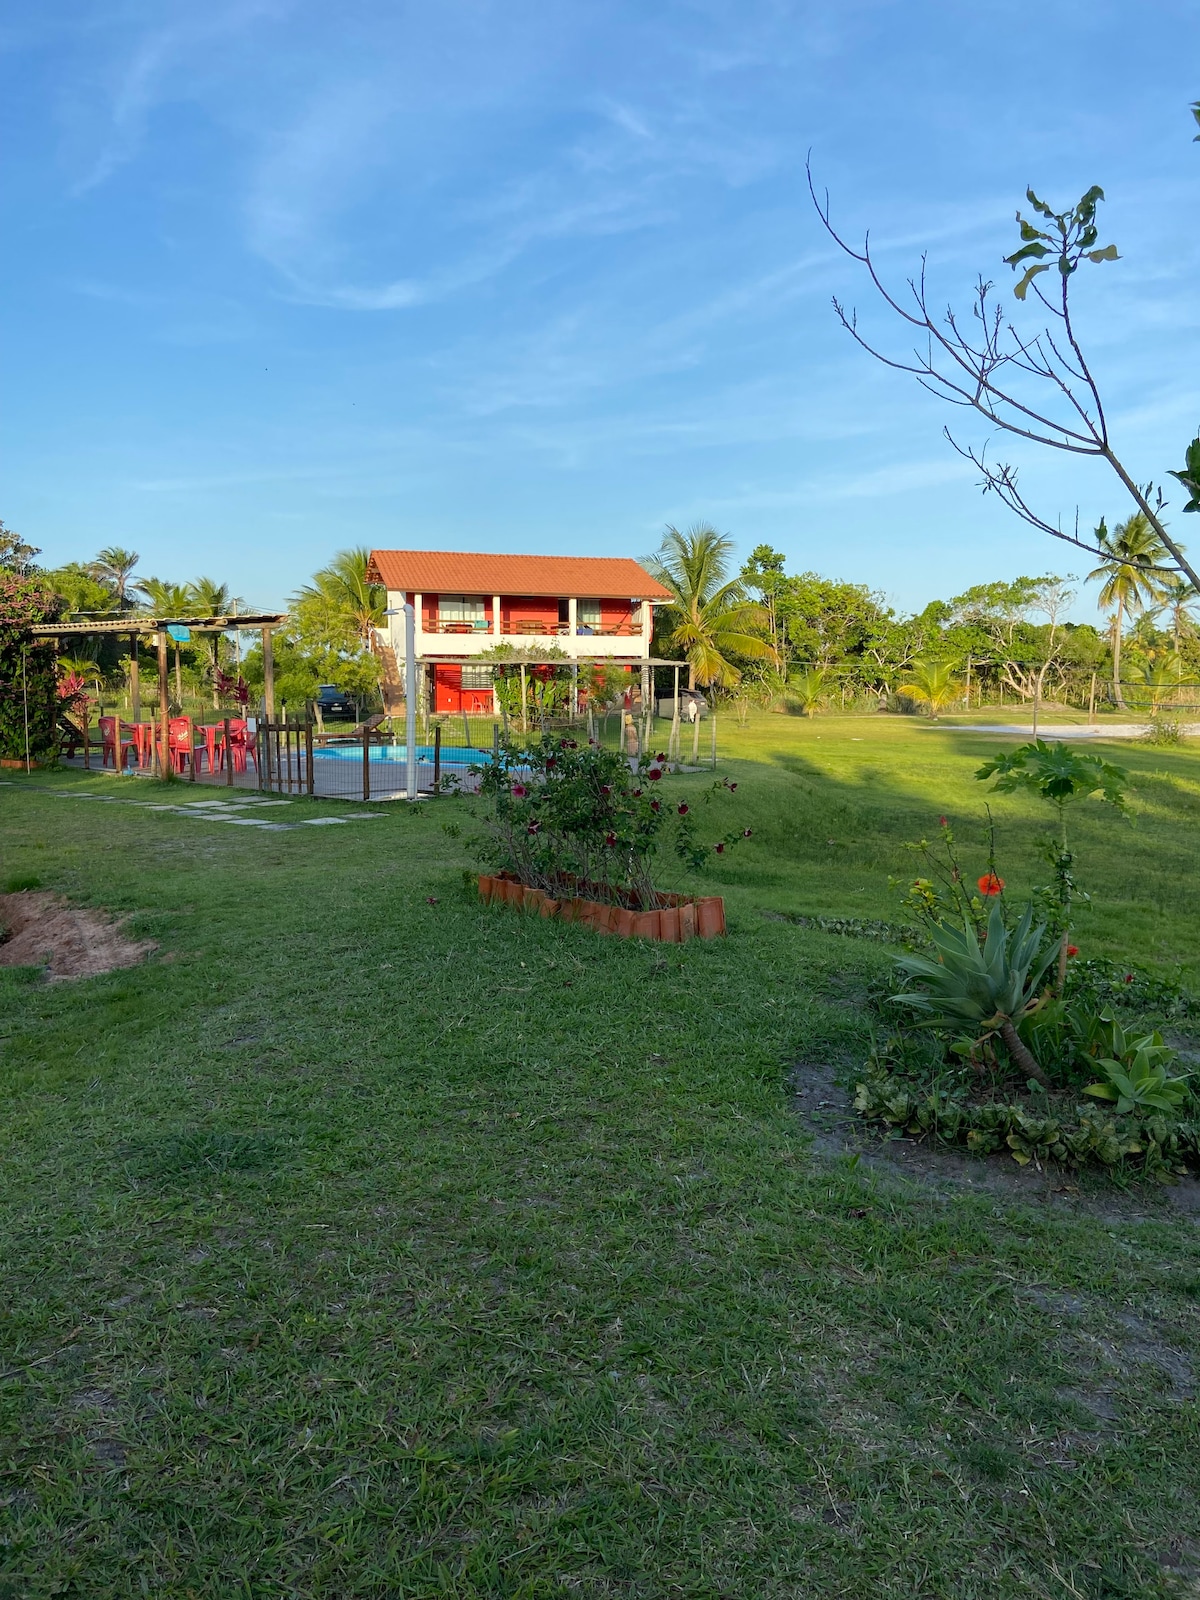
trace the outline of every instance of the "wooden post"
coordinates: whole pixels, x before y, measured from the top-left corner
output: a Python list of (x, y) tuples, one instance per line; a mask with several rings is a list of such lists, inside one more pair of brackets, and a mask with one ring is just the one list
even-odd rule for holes
[[(433, 787), (435, 794), (440, 793), (441, 749), (441, 735), (442, 731), (441, 724), (437, 723), (434, 729), (433, 752)], [(468, 747), (470, 742), (468, 734)]]
[(83, 738), (84, 766), (86, 770), (90, 770), (90, 704), (85, 696), (82, 701), (81, 719)]
[(312, 722), (310, 714), (305, 723), (305, 754), (306, 788), (309, 797), (313, 797), (315, 774)]
[(1090, 724), (1095, 724), (1095, 704), (1096, 682), (1096, 673), (1093, 671), (1091, 675), (1091, 681), (1089, 697), (1088, 719)]
[(129, 678), (131, 701), (131, 719), (135, 724), (140, 720), (141, 712), (138, 649), (138, 635), (134, 632), (130, 637), (130, 659)]
[(971, 702), (972, 656), (969, 652), (967, 659), (966, 670), (966, 709), (969, 713)]
[(493, 760), (498, 760), (499, 756), (500, 732), (500, 728), (498, 723), (493, 723), (493, 733), (492, 748)]
[(670, 740), (670, 750), (673, 760), (680, 760), (680, 669), (677, 664), (674, 669), (673, 704), (672, 720)]
[(169, 739), (169, 679), (167, 635), (165, 629), (160, 629), (157, 635), (159, 687), (159, 731), (156, 764), (157, 775), (161, 778), (167, 777), (170, 764)]
[(230, 732), (230, 718), (226, 716), (223, 720), (223, 757), (227, 786), (233, 786), (233, 762)]
[(262, 629), (265, 716), (268, 723), (274, 720), (275, 707), (274, 698), (274, 677), (272, 629), (265, 625)]
[(363, 789), (362, 800), (367, 801), (370, 797), (370, 731), (364, 728), (362, 736), (363, 748), (363, 769), (362, 773)]
[(699, 763), (700, 732), (701, 718), (697, 707), (697, 714), (693, 726), (692, 765), (697, 767)]

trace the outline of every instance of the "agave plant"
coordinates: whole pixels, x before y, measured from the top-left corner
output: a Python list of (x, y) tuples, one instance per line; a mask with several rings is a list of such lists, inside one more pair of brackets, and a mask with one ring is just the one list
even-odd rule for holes
[(1166, 1070), (1175, 1062), (1176, 1052), (1164, 1043), (1161, 1034), (1156, 1031), (1133, 1039), (1128, 1038), (1121, 1026), (1109, 1013), (1098, 1020), (1112, 1054), (1098, 1059), (1097, 1066), (1106, 1081), (1087, 1085), (1083, 1092), (1098, 1099), (1115, 1102), (1118, 1114), (1143, 1110), (1176, 1111), (1189, 1092), (1188, 1075), (1169, 1077)]
[(935, 924), (930, 932), (937, 959), (916, 953), (897, 960), (899, 970), (923, 985), (892, 997), (896, 1003), (911, 1007), (922, 1025), (972, 1030), (977, 1040), (999, 1034), (1015, 1065), (1049, 1090), (1053, 1085), (1017, 1032), (1018, 1022), (1039, 1003), (1038, 986), (1057, 953), (1054, 943), (1045, 948), (1045, 924), (1033, 925), (1033, 905), (1027, 906), (1015, 930), (1007, 930), (1000, 905), (993, 905), (982, 942), (968, 917), (959, 928), (943, 922)]

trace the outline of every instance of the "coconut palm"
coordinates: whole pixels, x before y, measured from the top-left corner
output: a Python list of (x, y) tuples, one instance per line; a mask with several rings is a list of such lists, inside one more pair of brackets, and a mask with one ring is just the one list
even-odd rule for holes
[[(228, 616), (241, 602), (239, 598), (232, 595), (228, 585), (209, 578), (201, 577), (188, 586), (193, 614), (198, 617), (214, 618)], [(214, 631), (204, 635), (205, 643), (211, 658), (211, 669), (213, 685), (213, 708), (220, 709), (220, 699), (217, 687), (217, 676), (220, 669), (220, 649), (224, 634)]]
[(651, 574), (671, 592), (672, 600), (667, 610), (667, 643), (683, 653), (689, 668), (689, 688), (736, 685), (742, 675), (728, 658), (731, 653), (757, 659), (771, 659), (774, 651), (762, 633), (766, 618), (762, 608), (747, 598), (741, 581), (728, 578), (734, 542), (706, 523), (696, 523), (684, 533), (668, 525), (657, 553), (645, 562)]
[(899, 686), (899, 692), (927, 706), (932, 720), (937, 720), (939, 713), (957, 700), (962, 692), (962, 684), (955, 678), (953, 663), (933, 661), (917, 658), (908, 667), (909, 681)]
[(367, 579), (370, 551), (364, 547), (355, 547), (338, 553), (328, 565), (315, 574), (312, 581), (292, 597), (291, 604), (335, 619), (342, 617), (363, 646), (375, 649), (375, 631), (385, 626), (386, 588)]
[(802, 714), (811, 717), (819, 710), (827, 697), (829, 686), (829, 674), (826, 669), (819, 667), (809, 667), (794, 677), (789, 684), (789, 690)]
[(1176, 652), (1155, 661), (1133, 666), (1127, 670), (1127, 683), (1135, 690), (1135, 700), (1149, 705), (1152, 716), (1157, 717), (1163, 705), (1183, 687), (1191, 682), (1181, 658)]
[(1200, 590), (1179, 572), (1172, 572), (1161, 577), (1161, 610), (1170, 614), (1175, 654), (1180, 652), (1182, 639), (1195, 630), (1195, 619), (1190, 609), (1200, 597)]
[(1088, 581), (1103, 580), (1098, 600), (1100, 609), (1112, 609), (1111, 631), (1113, 666), (1113, 692), (1117, 705), (1124, 708), (1125, 703), (1121, 688), (1121, 645), (1125, 614), (1142, 611), (1162, 598), (1164, 574), (1153, 570), (1167, 558), (1168, 552), (1146, 516), (1139, 511), (1109, 532), (1103, 519), (1096, 531), (1098, 544), (1105, 553), (1100, 565), (1088, 575)]
[(133, 596), (143, 586), (130, 583), (130, 578), (140, 559), (138, 553), (117, 546), (103, 548), (88, 566), (88, 571), (95, 579), (110, 586), (114, 590), (120, 610), (131, 610), (135, 603)]
[[(139, 585), (147, 601), (146, 609), (158, 620), (189, 617), (195, 614), (191, 586), (178, 584), (156, 578), (148, 578)], [(179, 641), (174, 641), (176, 701), (182, 705), (181, 654)]]

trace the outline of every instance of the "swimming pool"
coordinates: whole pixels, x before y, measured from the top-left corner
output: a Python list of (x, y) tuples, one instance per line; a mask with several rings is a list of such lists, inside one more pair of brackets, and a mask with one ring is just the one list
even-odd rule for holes
[[(440, 752), (441, 766), (484, 764), (492, 758), (491, 749), (443, 745)], [(314, 746), (313, 755), (315, 760), (333, 760), (362, 763), (363, 753), (361, 744), (348, 744), (336, 746)], [(407, 759), (407, 745), (402, 744), (374, 745), (369, 747), (369, 760), (404, 764)], [(434, 757), (434, 745), (429, 744), (416, 746), (416, 754), (419, 762), (432, 765)]]

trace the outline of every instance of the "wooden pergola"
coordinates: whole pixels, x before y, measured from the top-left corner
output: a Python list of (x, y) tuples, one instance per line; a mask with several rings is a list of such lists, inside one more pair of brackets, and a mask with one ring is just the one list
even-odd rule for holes
[(268, 722), (274, 715), (273, 632), (287, 621), (286, 614), (235, 613), (231, 615), (194, 617), (133, 615), (97, 617), (37, 625), (30, 630), (34, 638), (56, 642), (56, 649), (64, 638), (93, 635), (129, 637), (130, 685), (134, 721), (140, 720), (141, 710), (137, 646), (139, 638), (156, 635), (158, 661), (160, 738), (163, 761), (168, 747), (169, 704), (168, 671), (169, 628), (187, 629), (189, 633), (219, 633), (243, 630), (258, 630), (262, 637), (264, 676), (264, 708)]

